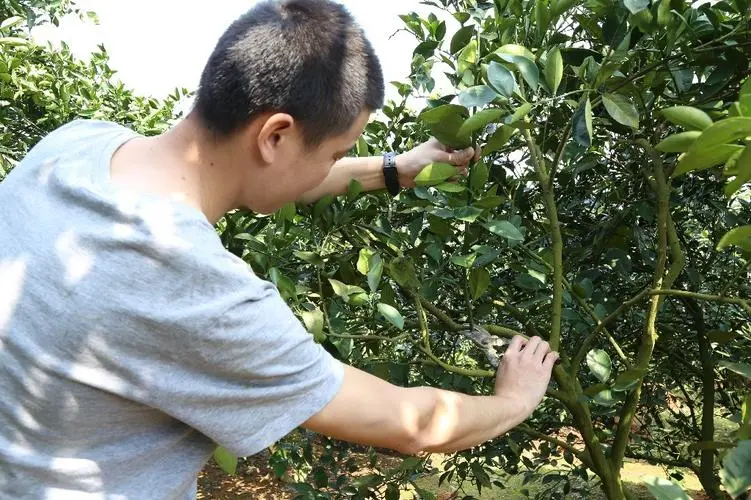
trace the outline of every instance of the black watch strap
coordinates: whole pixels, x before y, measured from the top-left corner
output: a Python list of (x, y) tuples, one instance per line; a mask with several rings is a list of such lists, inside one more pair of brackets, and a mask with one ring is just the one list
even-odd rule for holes
[(388, 152), (383, 155), (383, 170), (386, 188), (392, 196), (396, 196), (399, 192), (401, 188), (398, 177), (398, 172), (396, 167), (395, 154), (394, 152)]

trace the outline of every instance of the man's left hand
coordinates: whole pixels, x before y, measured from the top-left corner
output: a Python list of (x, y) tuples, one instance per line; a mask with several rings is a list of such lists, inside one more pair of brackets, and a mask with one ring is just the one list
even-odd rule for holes
[(467, 171), (470, 161), (479, 159), (480, 150), (472, 147), (456, 151), (445, 146), (435, 138), (431, 139), (396, 157), (396, 163), (399, 176), (400, 185), (405, 188), (415, 187), (414, 179), (424, 167), (433, 162), (447, 163), (456, 166), (461, 175), (467, 175)]

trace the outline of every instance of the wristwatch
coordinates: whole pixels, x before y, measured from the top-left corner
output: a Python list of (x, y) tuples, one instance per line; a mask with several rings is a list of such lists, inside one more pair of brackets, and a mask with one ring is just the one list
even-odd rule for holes
[(386, 187), (388, 191), (392, 196), (396, 196), (399, 192), (401, 188), (399, 181), (395, 158), (396, 154), (392, 152), (388, 152), (383, 154), (383, 171)]

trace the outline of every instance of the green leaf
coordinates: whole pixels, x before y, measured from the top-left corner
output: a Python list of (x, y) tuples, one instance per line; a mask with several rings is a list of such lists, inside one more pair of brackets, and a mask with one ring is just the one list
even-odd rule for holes
[(603, 406), (610, 407), (614, 406), (618, 403), (618, 399), (613, 393), (610, 389), (605, 389), (595, 394), (593, 398), (594, 403)]
[(357, 264), (357, 269), (362, 275), (366, 276), (369, 270), (369, 265), (370, 259), (375, 253), (372, 249), (365, 247), (360, 249)]
[(292, 221), (296, 213), (296, 203), (292, 202), (286, 204), (276, 212), (276, 213), (280, 220), (285, 220)]
[(458, 135), (458, 131), (465, 121), (469, 116), (469, 112), (465, 107), (454, 104), (446, 104), (435, 108), (431, 108), (424, 111), (419, 115), (419, 119), (426, 123), (430, 129), (433, 136), (445, 145), (454, 148), (463, 148), (468, 146), (470, 142), (469, 137), (463, 137)]
[(457, 65), (457, 70), (459, 74), (464, 73), (468, 69), (469, 69), (477, 63), (478, 53), (478, 44), (476, 38), (472, 38), (460, 53), (459, 53)]
[(469, 115), (468, 110), (462, 106), (454, 104), (446, 104), (434, 108), (430, 108), (423, 111), (418, 118), (428, 124), (440, 123), (442, 121), (450, 117), (455, 116), (460, 116), (463, 122)]
[(661, 112), (666, 119), (676, 125), (693, 130), (704, 130), (713, 125), (712, 119), (703, 111), (693, 107), (685, 106), (676, 106), (661, 110)]
[(751, 440), (744, 440), (739, 443), (737, 447), (731, 450), (722, 461), (723, 466), (720, 472), (721, 482), (729, 494), (734, 498), (738, 498), (744, 493), (751, 489)]
[(515, 124), (525, 118), (529, 113), (533, 107), (531, 103), (525, 102), (517, 108), (511, 116), (507, 117), (504, 121), (507, 125), (511, 125)]
[(490, 219), (485, 227), (492, 233), (503, 237), (511, 241), (524, 241), (524, 236), (521, 232), (515, 225), (508, 221), (502, 220), (494, 220)]
[(326, 338), (323, 332), (324, 320), (323, 312), (318, 308), (311, 311), (303, 311), (301, 314), (302, 318), (308, 332), (312, 334), (317, 342), (323, 342)]
[(457, 219), (468, 222), (473, 222), (482, 214), (482, 210), (471, 206), (465, 206), (454, 209), (453, 216)]
[(482, 150), (482, 157), (501, 149), (508, 141), (512, 135), (518, 131), (518, 129), (504, 125), (500, 127), (489, 137), (485, 146)]
[(376, 253), (370, 257), (369, 262), (367, 275), (367, 279), (369, 287), (372, 293), (377, 290), (381, 280), (383, 269), (383, 262), (379, 254)]
[(232, 475), (236, 473), (238, 461), (238, 458), (222, 447), (218, 446), (215, 450), (213, 455), (216, 462), (225, 473)]
[(586, 360), (587, 364), (593, 374), (599, 380), (604, 383), (609, 379), (612, 367), (612, 362), (607, 352), (599, 349), (592, 349), (587, 353)]
[(453, 55), (458, 52), (464, 48), (470, 41), (475, 33), (475, 29), (473, 25), (469, 25), (463, 27), (456, 31), (451, 40), (450, 45), (450, 51)]
[(702, 132), (692, 147), (692, 151), (699, 151), (719, 145), (730, 143), (751, 136), (751, 117), (736, 117), (725, 119), (714, 124)]
[(739, 156), (735, 163), (734, 170), (735, 178), (728, 183), (725, 188), (725, 194), (730, 197), (746, 183), (751, 180), (751, 146), (746, 146), (743, 152)]
[(390, 276), (401, 286), (409, 289), (418, 288), (419, 284), (415, 270), (414, 263), (410, 257), (396, 257), (389, 263), (388, 267)]
[(430, 186), (440, 184), (457, 174), (457, 169), (452, 165), (445, 163), (431, 163), (421, 170), (414, 180), (417, 186)]
[(739, 94), (742, 97), (746, 96), (751, 95), (751, 76), (749, 76), (743, 81)]
[(474, 253), (464, 255), (455, 255), (450, 258), (451, 262), (459, 266), (467, 268), (471, 268), (475, 261), (478, 256)]
[(365, 290), (360, 287), (352, 285), (345, 284), (337, 280), (333, 279), (329, 279), (329, 281), (335, 294), (345, 299), (345, 302), (350, 297), (348, 296), (358, 294), (365, 293)]
[(384, 303), (378, 303), (377, 308), (381, 315), (386, 319), (393, 325), (400, 329), (404, 329), (404, 318), (398, 310), (392, 306)]
[(516, 85), (516, 81), (512, 72), (508, 70), (505, 66), (495, 61), (491, 61), (488, 66), (487, 73), (488, 82), (502, 95), (508, 98), (512, 97)]
[[(751, 364), (743, 363), (736, 363), (725, 361), (720, 361), (718, 366), (726, 368), (732, 371), (741, 375), (750, 380), (751, 380)], [(751, 226), (747, 227), (751, 228)]]
[(485, 127), (489, 124), (498, 121), (505, 113), (503, 110), (497, 108), (485, 109), (476, 113), (465, 121), (460, 128), (457, 135), (464, 136), (469, 136), (477, 130)]
[(482, 296), (488, 289), (490, 282), (490, 275), (487, 269), (483, 267), (484, 268), (475, 268), (470, 272), (469, 281), (472, 299), (475, 300)]
[(0, 46), (3, 45), (11, 47), (16, 46), (28, 45), (30, 42), (28, 39), (19, 37), (0, 37)]
[(612, 389), (619, 392), (628, 391), (634, 388), (644, 376), (646, 372), (645, 370), (631, 368), (617, 375), (613, 384)]
[(435, 188), (443, 192), (452, 193), (457, 193), (465, 191), (466, 187), (460, 184), (453, 182), (447, 182), (436, 185)]
[(532, 61), (536, 60), (535, 56), (530, 50), (523, 46), (515, 44), (506, 44), (501, 47), (494, 52), (500, 54), (506, 54), (520, 56), (528, 59)]
[(669, 136), (656, 145), (655, 150), (666, 153), (681, 153), (689, 150), (701, 133), (700, 131), (690, 131), (674, 134)]
[(722, 250), (730, 246), (737, 246), (742, 249), (747, 251), (751, 251), (751, 225), (746, 225), (735, 228), (726, 233), (717, 245), (717, 251)]
[(272, 282), (275, 284), (283, 298), (294, 298), (297, 296), (295, 284), (288, 278), (276, 267), (269, 268), (269, 276)]
[(611, 117), (621, 124), (635, 129), (639, 129), (639, 118), (638, 111), (626, 96), (619, 94), (604, 93), (602, 96), (604, 106)]
[(489, 167), (483, 162), (476, 162), (471, 168), (469, 179), (469, 183), (471, 191), (479, 192), (483, 190), (489, 178)]
[[(497, 96), (496, 92), (487, 85), (477, 85), (464, 90), (459, 95), (458, 99), (460, 104), (468, 108), (473, 107), (482, 107), (493, 101)], [(456, 134), (461, 135), (461, 131)]]
[(317, 253), (306, 251), (294, 251), (293, 254), (299, 258), (316, 266), (317, 267), (323, 267), (324, 263), (321, 257)]
[(348, 201), (352, 201), (356, 199), (364, 190), (364, 188), (360, 182), (353, 178), (350, 181), (348, 185), (347, 192), (346, 196)]
[(564, 68), (563, 59), (559, 50), (556, 46), (548, 53), (545, 68), (546, 81), (553, 95), (555, 95), (562, 80)]
[(658, 24), (661, 26), (668, 26), (672, 19), (671, 6), (671, 0), (660, 0), (658, 8)]
[(673, 481), (657, 476), (645, 475), (643, 478), (650, 492), (655, 498), (657, 500), (691, 500), (679, 485)]
[(677, 177), (688, 172), (710, 168), (724, 163), (735, 154), (743, 150), (743, 146), (723, 144), (706, 149), (697, 151), (694, 147), (681, 157), (671, 177)]
[(505, 61), (513, 64), (517, 67), (523, 78), (534, 92), (536, 91), (539, 85), (539, 70), (534, 61), (534, 57), (530, 59), (527, 57), (519, 55), (504, 53), (499, 53), (497, 50), (496, 54)]
[(358, 140), (356, 146), (356, 153), (358, 157), (365, 157), (370, 156), (369, 148), (366, 140), (365, 136), (361, 136)]
[(591, 145), (593, 135), (592, 122), (592, 112), (590, 99), (588, 97), (584, 102), (583, 101), (574, 113), (572, 120), (572, 133), (576, 142), (582, 146), (587, 147)]

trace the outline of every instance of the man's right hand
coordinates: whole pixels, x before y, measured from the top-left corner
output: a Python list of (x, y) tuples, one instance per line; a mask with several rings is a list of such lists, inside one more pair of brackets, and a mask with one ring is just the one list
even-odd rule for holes
[(548, 343), (538, 337), (532, 337), (528, 340), (521, 336), (515, 336), (512, 340), (503, 357), (498, 369), (495, 385), (495, 394), (519, 409), (521, 413), (519, 423), (528, 418), (542, 400), (546, 392), (554, 365), (560, 354), (551, 351)]

